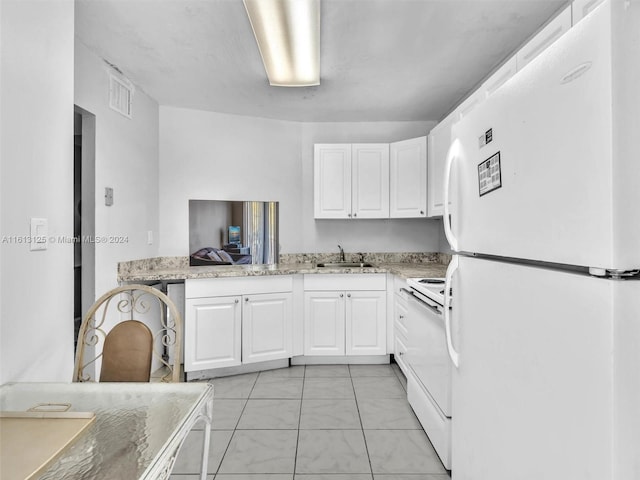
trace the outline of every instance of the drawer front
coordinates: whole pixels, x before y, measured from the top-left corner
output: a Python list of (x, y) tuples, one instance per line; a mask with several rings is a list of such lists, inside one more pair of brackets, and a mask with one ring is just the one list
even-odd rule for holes
[(270, 275), (272, 276), (234, 277), (204, 279), (187, 279), (185, 282), (185, 298), (199, 298), (216, 296), (237, 295), (247, 295), (265, 293), (288, 292), (293, 291), (293, 277), (290, 275)]
[(408, 400), (429, 439), (446, 469), (451, 469), (451, 418), (446, 418), (427, 392), (423, 389), (413, 375), (407, 375), (407, 386)]
[(404, 358), (407, 350), (406, 343), (406, 339), (401, 335), (396, 334), (394, 338), (394, 358), (396, 362), (406, 377), (409, 375), (407, 370), (407, 366)]
[(369, 290), (386, 290), (386, 274), (306, 274), (304, 277), (304, 289), (307, 291), (338, 291), (342, 290), (346, 291)]
[(398, 302), (397, 299), (395, 303), (394, 322), (394, 330), (396, 334), (400, 333), (402, 335), (406, 337), (408, 336), (408, 330), (406, 322), (407, 320), (408, 309), (406, 303)]
[(402, 289), (407, 289), (409, 288), (407, 284), (406, 279), (403, 278), (398, 276), (394, 276), (393, 282), (394, 292), (395, 294), (400, 295), (405, 295)]

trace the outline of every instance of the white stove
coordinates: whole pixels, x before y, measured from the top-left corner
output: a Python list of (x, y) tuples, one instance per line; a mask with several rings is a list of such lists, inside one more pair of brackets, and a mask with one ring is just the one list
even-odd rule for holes
[(407, 281), (408, 286), (418, 293), (436, 302), (440, 305), (444, 305), (444, 292), (445, 278), (409, 278)]
[(405, 322), (407, 333), (406, 349), (402, 358), (407, 367), (407, 397), (412, 408), (428, 436), (438, 455), (447, 469), (451, 469), (451, 419), (452, 413), (451, 400), (452, 367), (449, 359), (444, 311), (445, 278), (408, 278), (408, 301)]

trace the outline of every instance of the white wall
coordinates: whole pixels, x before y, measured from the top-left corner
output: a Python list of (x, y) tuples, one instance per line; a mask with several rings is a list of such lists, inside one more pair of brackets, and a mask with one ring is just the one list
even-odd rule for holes
[(435, 122), (317, 123), (287, 122), (161, 106), (160, 111), (160, 236), (160, 255), (188, 255), (188, 199), (280, 201), (280, 253), (337, 251), (337, 243), (341, 243), (347, 251), (439, 251), (440, 220), (367, 220), (349, 221), (313, 220), (313, 143), (330, 142), (388, 142), (426, 135)]
[[(157, 102), (140, 89), (136, 89), (133, 98), (133, 118), (129, 119), (113, 110), (108, 106), (109, 76), (111, 70), (102, 60), (76, 39), (75, 46), (75, 104), (96, 116), (95, 151), (95, 237), (106, 237), (108, 242), (95, 244), (95, 294), (99, 296), (117, 285), (117, 262), (156, 256), (158, 251), (158, 221), (159, 176), (158, 149), (159, 142)], [(114, 189), (114, 205), (105, 207), (104, 194), (105, 186)], [(147, 241), (147, 231), (153, 231), (154, 243), (150, 246)], [(109, 242), (110, 237), (122, 237), (127, 240), (123, 243)]]
[(12, 243), (12, 239), (29, 237), (29, 218), (34, 217), (48, 218), (49, 235), (71, 237), (73, 232), (73, 60), (74, 2), (70, 0), (47, 1), (41, 0), (1, 0), (0, 7), (1, 78), (0, 83), (0, 166), (2, 175), (0, 179), (1, 232), (4, 241), (0, 245), (1, 272), (0, 287), (2, 302), (0, 309), (0, 384), (12, 381), (70, 381), (73, 367), (73, 248), (71, 243), (51, 243), (46, 251), (30, 251), (28, 243)]
[(300, 124), (296, 123), (160, 106), (160, 255), (189, 255), (189, 232), (188, 203), (190, 199), (207, 200), (280, 201), (280, 233), (281, 252), (295, 252), (301, 243), (298, 232), (302, 216), (302, 165), (300, 161)]

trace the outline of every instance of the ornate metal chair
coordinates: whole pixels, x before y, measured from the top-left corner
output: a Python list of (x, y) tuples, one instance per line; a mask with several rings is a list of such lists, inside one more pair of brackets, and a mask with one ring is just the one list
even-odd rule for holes
[(89, 310), (83, 319), (79, 332), (73, 378), (74, 382), (98, 381), (105, 382), (147, 382), (153, 379), (168, 382), (180, 382), (180, 356), (182, 341), (182, 319), (174, 303), (164, 294), (158, 290), (149, 286), (132, 284), (114, 288), (99, 298)]

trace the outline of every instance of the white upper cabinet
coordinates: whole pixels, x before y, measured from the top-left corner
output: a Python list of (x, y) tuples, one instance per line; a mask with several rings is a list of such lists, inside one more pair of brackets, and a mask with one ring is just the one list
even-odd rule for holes
[(520, 49), (516, 55), (517, 65), (517, 69), (520, 70), (560, 37), (572, 27), (572, 8), (570, 5), (551, 21), (526, 44)]
[(605, 0), (574, 0), (572, 4), (572, 22), (574, 26), (577, 23), (581, 20)]
[(384, 218), (389, 218), (389, 144), (315, 144), (314, 149), (314, 216), (319, 219)]
[(314, 218), (350, 218), (352, 209), (351, 200), (351, 144), (315, 144), (314, 149)]
[(427, 137), (420, 137), (390, 144), (390, 218), (396, 218), (427, 217)]
[(353, 218), (362, 218), (366, 219), (377, 218), (389, 218), (389, 144), (352, 144), (352, 188), (351, 193)]
[(428, 157), (428, 197), (427, 212), (429, 217), (437, 217), (442, 216), (444, 212), (443, 197), (444, 175), (446, 156), (452, 141), (451, 134), (451, 129), (457, 118), (458, 112), (454, 111), (431, 130), (428, 143), (429, 150)]
[(501, 86), (515, 74), (517, 70), (517, 60), (515, 55), (508, 60), (487, 79), (482, 85), (480, 89), (485, 97), (489, 97)]

